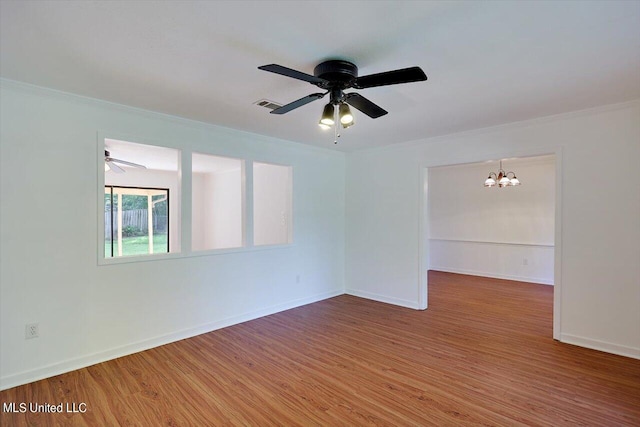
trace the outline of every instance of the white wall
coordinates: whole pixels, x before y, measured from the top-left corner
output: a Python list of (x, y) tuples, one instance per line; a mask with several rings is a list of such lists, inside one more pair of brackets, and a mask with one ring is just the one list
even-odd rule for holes
[(242, 169), (236, 169), (234, 170), (216, 173), (210, 175), (212, 192), (213, 196), (210, 201), (210, 205), (208, 211), (212, 213), (210, 219), (212, 222), (212, 235), (209, 247), (218, 248), (230, 248), (242, 246), (243, 242), (242, 233), (243, 220), (242, 211)]
[(556, 293), (560, 302), (559, 335), (560, 340), (640, 358), (640, 200), (639, 193), (640, 171), (640, 102), (636, 102), (436, 138), (350, 154), (347, 158), (347, 197), (346, 278), (347, 292), (417, 308), (421, 303), (420, 282), (426, 271), (420, 271), (420, 264), (427, 265), (420, 246), (422, 198), (424, 193), (422, 172), (425, 167), (477, 162), (492, 159), (556, 153), (560, 161), (560, 221), (556, 221), (557, 231), (556, 247), (561, 261), (555, 277)]
[(505, 160), (502, 167), (507, 171), (513, 171), (523, 184), (517, 187), (487, 188), (482, 185), (490, 171), (498, 172), (499, 161), (429, 168), (427, 184), (429, 189), (427, 202), (429, 239), (428, 265), (429, 269), (538, 283), (553, 284), (554, 264), (555, 167), (555, 156), (540, 156)]
[[(0, 192), (0, 387), (6, 388), (228, 325), (344, 292), (344, 214), (345, 162), (343, 154), (130, 108), (2, 80), (0, 90)], [(276, 248), (245, 249), (223, 254), (182, 257), (170, 254), (159, 260), (98, 265), (98, 219), (99, 175), (104, 173), (97, 136), (102, 132), (114, 138), (163, 145), (189, 151), (292, 165), (295, 174), (294, 189), (295, 244)], [(183, 194), (183, 255), (190, 251), (191, 190)], [(38, 322), (41, 337), (29, 340), (24, 339), (25, 324)], [(183, 185), (190, 190), (189, 176), (183, 175)]]
[(518, 281), (554, 285), (554, 245), (539, 245), (504, 243), (429, 239), (428, 268), (433, 270)]
[(242, 168), (239, 169), (207, 173), (192, 173), (192, 247), (194, 251), (239, 247), (243, 246), (242, 179)]
[(253, 167), (254, 185), (254, 240), (256, 245), (284, 244), (291, 241), (289, 232), (291, 221), (290, 215), (291, 203), (290, 197), (291, 179), (291, 171), (289, 167), (259, 163), (254, 163)]

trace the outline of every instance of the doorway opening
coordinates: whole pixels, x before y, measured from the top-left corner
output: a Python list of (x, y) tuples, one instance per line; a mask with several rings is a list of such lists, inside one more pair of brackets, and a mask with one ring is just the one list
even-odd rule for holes
[[(553, 335), (557, 340), (560, 335), (560, 189), (559, 182), (560, 153), (534, 155), (503, 158), (472, 163), (425, 166), (421, 173), (423, 194), (421, 232), (421, 301), (423, 308), (427, 308), (428, 271), (433, 270), (477, 276), (543, 284), (554, 286)], [(523, 185), (509, 187), (484, 187), (489, 172), (498, 172), (500, 159), (505, 171), (513, 171)]]

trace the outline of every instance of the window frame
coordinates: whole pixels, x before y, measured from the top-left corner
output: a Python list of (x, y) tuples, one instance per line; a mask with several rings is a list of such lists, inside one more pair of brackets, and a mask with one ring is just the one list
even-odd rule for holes
[[(105, 259), (119, 259), (123, 257), (127, 257), (138, 256), (143, 257), (157, 255), (170, 254), (170, 199), (170, 188), (148, 187), (114, 185), (105, 185), (105, 194), (110, 194), (111, 200), (110, 202), (111, 206), (111, 256), (107, 257), (105, 252), (103, 255)], [(113, 234), (114, 225), (113, 205), (114, 188), (123, 189), (159, 191), (166, 192), (167, 212), (166, 218), (167, 226), (167, 251), (159, 253), (151, 253), (135, 255), (122, 255), (114, 256), (114, 232)], [(110, 193), (106, 192), (107, 187), (111, 189)], [(104, 245), (106, 248), (106, 235), (105, 237)], [(106, 205), (103, 211), (106, 212)], [(140, 196), (145, 196), (141, 194)]]
[[(282, 163), (264, 158), (255, 158), (251, 154), (229, 153), (225, 150), (209, 150), (201, 144), (185, 142), (177, 144), (165, 140), (161, 141), (129, 134), (107, 131), (97, 131), (96, 169), (97, 177), (97, 232), (96, 253), (98, 266), (104, 266), (155, 261), (273, 250), (287, 250), (295, 247), (295, 165)], [(105, 258), (104, 254), (105, 238), (104, 215), (105, 208), (104, 193), (105, 183), (104, 160), (105, 141), (110, 139), (176, 150), (178, 154), (178, 176), (177, 193), (172, 199), (176, 206), (177, 217), (172, 220), (177, 222), (177, 229), (173, 231), (174, 239), (178, 239), (178, 251), (159, 254), (135, 255)], [(191, 247), (192, 233), (191, 227), (192, 215), (192, 157), (194, 153), (235, 159), (243, 161), (242, 183), (243, 187), (242, 201), (243, 205), (243, 246), (231, 248), (209, 249), (194, 252)], [(253, 200), (253, 175), (254, 163), (260, 163), (286, 167), (290, 168), (290, 180), (291, 188), (289, 199), (291, 211), (288, 243), (254, 245)]]

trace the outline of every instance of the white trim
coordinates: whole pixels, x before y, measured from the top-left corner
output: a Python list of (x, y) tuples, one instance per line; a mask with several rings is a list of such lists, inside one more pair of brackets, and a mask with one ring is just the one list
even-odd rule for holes
[(555, 214), (554, 225), (555, 229), (554, 240), (554, 288), (553, 319), (553, 338), (558, 340), (561, 335), (562, 325), (562, 315), (561, 317), (563, 296), (561, 283), (562, 281), (562, 233), (562, 198), (563, 178), (562, 174), (563, 166), (563, 147), (559, 146), (555, 152)]
[(605, 352), (615, 354), (640, 360), (640, 348), (630, 347), (603, 341), (595, 340), (574, 335), (568, 334), (561, 334), (559, 342)]
[(540, 247), (550, 248), (554, 248), (554, 244), (523, 243), (513, 242), (486, 241), (469, 240), (457, 239), (435, 238), (429, 238), (428, 241), (456, 242), (454, 243), (465, 243), (482, 244), (489, 245), (512, 246)]
[(54, 376), (90, 366), (110, 360), (136, 353), (170, 343), (189, 338), (248, 321), (341, 295), (343, 291), (331, 291), (295, 300), (236, 316), (230, 317), (213, 322), (144, 340), (107, 350), (71, 359), (35, 369), (21, 372), (0, 378), (0, 390), (3, 390)]
[(419, 204), (420, 213), (419, 222), (419, 254), (418, 301), (418, 309), (423, 310), (428, 309), (428, 261), (427, 259), (428, 251), (424, 244), (428, 245), (430, 233), (428, 225), (428, 198), (426, 198), (428, 186), (428, 171), (425, 167), (420, 167)]
[(173, 252), (177, 255), (186, 256), (191, 256), (192, 252), (192, 237), (193, 232), (192, 228), (193, 208), (192, 202), (193, 192), (193, 150), (188, 150), (178, 149), (178, 173), (177, 191), (180, 195), (176, 199), (177, 204), (176, 209), (177, 217), (177, 230), (175, 230), (178, 234), (174, 242), (178, 242), (178, 251)]
[[(175, 201), (178, 205), (178, 228), (175, 232), (179, 235), (179, 251), (167, 253), (111, 257), (104, 257), (104, 219), (99, 215), (104, 213), (104, 202), (99, 196), (97, 210), (98, 214), (97, 265), (101, 266), (206, 256), (213, 256), (276, 249), (284, 249), (294, 247), (294, 185), (293, 178), (294, 165), (268, 161), (252, 156), (246, 156), (242, 158), (227, 155), (223, 153), (209, 151), (202, 149), (182, 148), (168, 141), (153, 139), (115, 132), (100, 130), (97, 133), (97, 172), (98, 192), (104, 191), (105, 183), (105, 175), (102, 166), (104, 162), (105, 139), (115, 139), (177, 150), (179, 155), (178, 166), (178, 185), (180, 196)], [(191, 222), (192, 218), (192, 159), (193, 153), (237, 159), (242, 161), (244, 170), (243, 179), (243, 240), (244, 246), (231, 248), (209, 249), (198, 251), (193, 251)], [(258, 163), (289, 167), (291, 176), (291, 210), (288, 243), (276, 244), (254, 245), (253, 236), (253, 163)]]
[(410, 148), (427, 143), (431, 143), (450, 139), (454, 137), (473, 136), (498, 132), (504, 130), (525, 127), (564, 120), (570, 118), (585, 116), (632, 107), (640, 105), (640, 98), (618, 103), (602, 105), (579, 110), (500, 124), (492, 126), (437, 135), (421, 139), (401, 142), (379, 147), (366, 148), (349, 152), (306, 144), (300, 142), (272, 137), (173, 115), (144, 109), (77, 94), (0, 77), (0, 88), (19, 90), (41, 96), (47, 96), (88, 105), (108, 108), (112, 110), (154, 119), (158, 119), (197, 129), (224, 131), (231, 133), (236, 137), (238, 133), (242, 134), (249, 140), (259, 140), (281, 146), (286, 143), (288, 148), (300, 151), (313, 151), (342, 156), (348, 155), (353, 152), (361, 154), (367, 152)]
[(254, 244), (254, 229), (253, 180), (253, 165), (254, 161), (252, 158), (248, 158), (243, 161), (242, 182), (242, 215), (243, 237), (242, 241), (244, 249), (257, 250), (265, 248), (263, 247), (256, 247)]
[(413, 309), (420, 309), (419, 305), (414, 301), (406, 300), (373, 293), (369, 292), (352, 289), (346, 289), (345, 294), (380, 302)]
[(500, 279), (547, 285), (553, 285), (553, 281), (534, 277), (521, 276), (495, 273), (465, 269), (443, 267), (437, 266), (430, 266), (429, 270), (468, 275)]
[(272, 250), (291, 249), (297, 246), (294, 242), (290, 244), (266, 245), (230, 248), (212, 249), (189, 252), (169, 253), (146, 255), (134, 255), (110, 258), (98, 258), (98, 266), (104, 266), (133, 263), (179, 259), (209, 256), (228, 255), (242, 253), (250, 253), (259, 251)]
[[(411, 149), (422, 145), (451, 140), (452, 138), (471, 137), (527, 127), (552, 123), (569, 119), (599, 114), (604, 112), (613, 111), (640, 106), (640, 98), (618, 103), (602, 105), (579, 110), (532, 118), (485, 127), (449, 133), (427, 137), (420, 139), (396, 143), (388, 145), (363, 149), (354, 151), (360, 154), (378, 152), (389, 150)], [(497, 156), (491, 159), (485, 159), (484, 161), (494, 160), (501, 157)], [(528, 157), (526, 156), (513, 156), (516, 157)]]
[[(277, 138), (196, 120), (117, 103), (40, 86), (0, 77), (0, 88), (25, 92), (38, 96), (46, 96), (90, 106), (111, 109), (109, 110), (135, 115), (141, 117), (169, 122), (194, 129), (207, 130), (214, 130), (218, 132), (225, 132), (228, 134), (218, 136), (222, 141), (227, 136), (237, 139), (240, 133), (247, 141), (260, 141), (281, 146), (285, 145), (289, 149), (299, 152), (318, 152), (330, 155), (343, 156), (347, 153), (331, 148), (321, 147), (290, 140)], [(141, 139), (136, 140), (144, 144)]]
[[(105, 148), (104, 142), (104, 138), (101, 132), (97, 132), (96, 137), (97, 155), (96, 162), (98, 171), (97, 172), (97, 186), (98, 194), (102, 194), (102, 200), (100, 197), (96, 197), (97, 207), (97, 234), (96, 261), (99, 266), (102, 260), (106, 259), (104, 252), (105, 248), (105, 226), (104, 221), (105, 203), (104, 198), (105, 178), (104, 167), (100, 167), (105, 164), (104, 158), (105, 158), (104, 152)], [(102, 220), (99, 216), (102, 215)]]

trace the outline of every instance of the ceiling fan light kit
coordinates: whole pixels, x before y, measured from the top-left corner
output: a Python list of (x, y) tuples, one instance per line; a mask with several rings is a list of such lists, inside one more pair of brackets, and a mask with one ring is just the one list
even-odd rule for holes
[(317, 65), (314, 69), (314, 75), (312, 75), (275, 64), (271, 64), (258, 67), (259, 69), (304, 81), (323, 89), (325, 93), (314, 93), (282, 106), (271, 111), (271, 114), (281, 115), (321, 98), (330, 93), (330, 102), (325, 105), (319, 124), (322, 129), (327, 130), (333, 126), (335, 130), (335, 144), (339, 135), (337, 131), (337, 120), (346, 129), (354, 124), (354, 117), (350, 110), (349, 105), (362, 112), (373, 119), (386, 115), (387, 111), (356, 92), (344, 93), (346, 89), (363, 89), (374, 87), (422, 81), (427, 80), (427, 77), (420, 67), (412, 67), (358, 77), (358, 69), (356, 65), (350, 62), (342, 60), (328, 60)]
[(335, 110), (333, 105), (329, 103), (329, 104), (325, 105), (319, 124), (322, 126), (323, 125), (327, 127), (327, 129), (331, 126), (335, 125), (334, 124), (334, 110)]
[(353, 116), (351, 113), (349, 106), (345, 103), (341, 103), (339, 106), (339, 113), (340, 121), (342, 125), (350, 125), (353, 121)]

